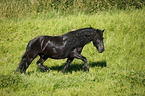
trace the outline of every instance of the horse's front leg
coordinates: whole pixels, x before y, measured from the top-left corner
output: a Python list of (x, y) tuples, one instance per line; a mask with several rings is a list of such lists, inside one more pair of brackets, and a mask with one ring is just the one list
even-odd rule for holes
[(66, 68), (67, 68), (74, 59), (75, 58), (68, 58), (66, 64), (63, 69), (62, 73), (65, 73)]
[(80, 59), (83, 61), (84, 61), (85, 67), (84, 66), (84, 71), (89, 71), (89, 68), (87, 63), (87, 59), (83, 56), (77, 52), (76, 51), (72, 54), (74, 55), (70, 55), (75, 58)]

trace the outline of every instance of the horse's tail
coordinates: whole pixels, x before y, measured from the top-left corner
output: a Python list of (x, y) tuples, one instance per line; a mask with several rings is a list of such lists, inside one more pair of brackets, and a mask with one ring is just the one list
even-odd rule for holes
[(27, 56), (28, 52), (27, 49), (23, 56), (20, 63), (19, 64), (18, 68), (15, 70), (21, 72), (21, 73), (25, 73), (26, 69), (27, 69), (29, 64), (28, 63), (28, 57)]
[(21, 62), (19, 64), (18, 68), (15, 70), (18, 72), (25, 73), (27, 68), (28, 68), (33, 59), (36, 57), (33, 53), (34, 52), (31, 52), (30, 48), (31, 50), (30, 46), (30, 42), (32, 41), (30, 41), (27, 46), (26, 50), (23, 56), (22, 57)]

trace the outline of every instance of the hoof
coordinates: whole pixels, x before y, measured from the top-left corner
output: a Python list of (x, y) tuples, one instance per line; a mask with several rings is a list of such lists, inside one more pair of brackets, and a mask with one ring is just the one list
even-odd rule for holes
[(65, 71), (63, 69), (62, 73), (65, 74)]
[(85, 66), (83, 71), (88, 72), (89, 72), (89, 68), (86, 67)]
[(42, 70), (45, 72), (49, 72), (49, 70), (47, 68), (46, 70)]

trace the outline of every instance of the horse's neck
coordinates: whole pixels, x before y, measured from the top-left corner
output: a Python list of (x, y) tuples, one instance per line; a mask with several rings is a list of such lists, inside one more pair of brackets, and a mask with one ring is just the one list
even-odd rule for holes
[[(93, 40), (95, 36), (94, 34), (96, 33), (90, 32), (83, 32), (80, 34), (81, 33), (75, 34), (68, 36), (68, 44), (76, 46), (83, 46), (88, 43), (92, 41), (93, 41)], [(89, 34), (88, 35), (88, 33), (89, 33)]]

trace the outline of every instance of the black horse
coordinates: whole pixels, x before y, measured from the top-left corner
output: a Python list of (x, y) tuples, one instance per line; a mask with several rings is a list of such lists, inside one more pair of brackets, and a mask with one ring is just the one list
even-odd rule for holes
[(65, 66), (64, 67), (62, 72), (65, 73), (65, 70), (70, 64), (74, 59), (74, 58), (81, 59), (85, 64), (84, 71), (88, 71), (89, 69), (87, 63), (87, 59), (83, 56), (81, 54), (82, 50), (85, 45), (91, 41), (93, 41), (94, 46), (96, 47), (99, 53), (102, 53), (104, 50), (103, 38), (103, 34), (104, 30), (95, 29), (91, 27), (90, 28), (86, 28), (75, 30), (77, 31), (72, 31), (60, 36), (40, 36), (35, 38), (31, 40), (30, 40), (28, 44), (25, 52), (19, 65), (17, 69), (17, 71), (20, 71), (21, 73), (25, 73), (27, 68), (28, 68), (31, 62), (32, 62), (39, 54), (40, 58), (37, 62), (37, 64), (41, 69), (42, 67), (43, 71), (48, 71), (46, 67), (43, 66), (43, 64), (47, 58), (59, 59), (68, 58)]

